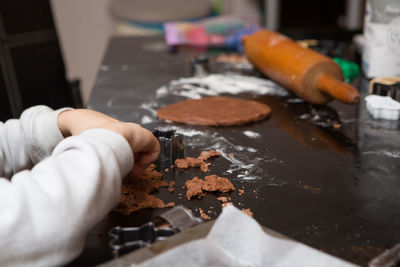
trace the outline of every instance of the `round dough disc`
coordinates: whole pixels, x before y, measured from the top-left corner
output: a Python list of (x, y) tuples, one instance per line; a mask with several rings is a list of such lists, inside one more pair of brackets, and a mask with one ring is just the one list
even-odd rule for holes
[(271, 112), (270, 107), (266, 105), (256, 101), (227, 97), (208, 97), (200, 99), (191, 99), (182, 101), (163, 107), (157, 111), (157, 116), (162, 119), (186, 124), (212, 126), (224, 126), (239, 125), (261, 120), (269, 116)]

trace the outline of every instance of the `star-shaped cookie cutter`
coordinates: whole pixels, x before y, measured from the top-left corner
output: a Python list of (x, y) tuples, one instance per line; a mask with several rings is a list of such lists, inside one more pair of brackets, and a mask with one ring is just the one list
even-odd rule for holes
[(139, 227), (123, 227), (117, 226), (109, 230), (108, 234), (110, 237), (109, 245), (115, 258), (132, 251), (143, 247), (147, 247), (155, 242), (164, 240), (176, 233), (192, 227), (202, 222), (202, 219), (194, 216), (188, 209), (180, 205), (162, 214), (154, 219), (153, 221), (146, 223)]

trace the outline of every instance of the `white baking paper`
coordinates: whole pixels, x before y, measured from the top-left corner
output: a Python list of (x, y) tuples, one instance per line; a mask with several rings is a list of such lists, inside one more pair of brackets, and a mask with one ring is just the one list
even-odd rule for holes
[(207, 266), (235, 266), (239, 267), (277, 266), (281, 267), (286, 266), (356, 266), (340, 259), (324, 253), (300, 243), (293, 241), (277, 238), (265, 233), (257, 222), (233, 206), (227, 206), (216, 221), (206, 238), (190, 242), (167, 251), (139, 265), (131, 265), (134, 266), (146, 267), (155, 266), (159, 267), (168, 266), (182, 267), (190, 266), (194, 267)]

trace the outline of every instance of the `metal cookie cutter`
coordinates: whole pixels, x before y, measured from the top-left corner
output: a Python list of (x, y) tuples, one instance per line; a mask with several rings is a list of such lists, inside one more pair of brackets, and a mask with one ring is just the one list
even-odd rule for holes
[(400, 101), (400, 77), (385, 77), (379, 78), (379, 77), (371, 80), (369, 84), (369, 94), (372, 94), (384, 96), (389, 96), (393, 99), (397, 101)]
[(149, 246), (154, 242), (164, 240), (178, 232), (192, 227), (202, 222), (202, 219), (196, 217), (186, 208), (180, 205), (162, 214), (151, 222), (149, 222), (139, 227), (123, 227), (117, 226), (111, 229), (108, 233), (111, 239), (109, 242), (109, 246), (111, 249), (114, 257), (118, 257), (136, 249)]
[(114, 257), (118, 257), (136, 249), (148, 246), (156, 241), (163, 240), (172, 235), (176, 233), (172, 228), (157, 229), (152, 222), (148, 222), (140, 227), (122, 227), (118, 226), (111, 229), (108, 233), (111, 238), (109, 245), (112, 250)]
[(202, 222), (203, 222), (203, 220), (193, 215), (191, 211), (188, 210), (188, 209), (181, 205), (179, 205), (168, 211), (162, 214), (158, 217), (156, 217), (156, 223), (159, 219), (158, 223), (168, 223), (175, 231), (179, 232), (192, 227)]
[(155, 163), (157, 169), (161, 171), (171, 167), (174, 163), (176, 159), (184, 157), (184, 135), (175, 132), (175, 130), (162, 130), (156, 129), (153, 133), (158, 140), (160, 144), (160, 155), (158, 159)]
[(202, 77), (206, 76), (210, 73), (209, 60), (207, 56), (205, 55), (198, 55), (190, 60), (189, 67), (190, 76), (195, 77)]

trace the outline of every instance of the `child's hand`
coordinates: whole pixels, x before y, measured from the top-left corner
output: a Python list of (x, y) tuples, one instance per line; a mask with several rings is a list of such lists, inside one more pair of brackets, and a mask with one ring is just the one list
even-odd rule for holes
[(61, 113), (58, 118), (58, 126), (64, 137), (72, 135), (77, 135), (89, 129), (101, 128), (111, 130), (120, 134), (128, 141), (134, 155), (135, 161), (133, 172), (134, 175), (138, 174), (145, 170), (149, 164), (153, 162), (158, 158), (160, 150), (160, 146), (158, 141), (151, 132), (134, 123), (122, 122), (98, 112), (84, 109), (77, 109), (73, 110), (68, 110)]

